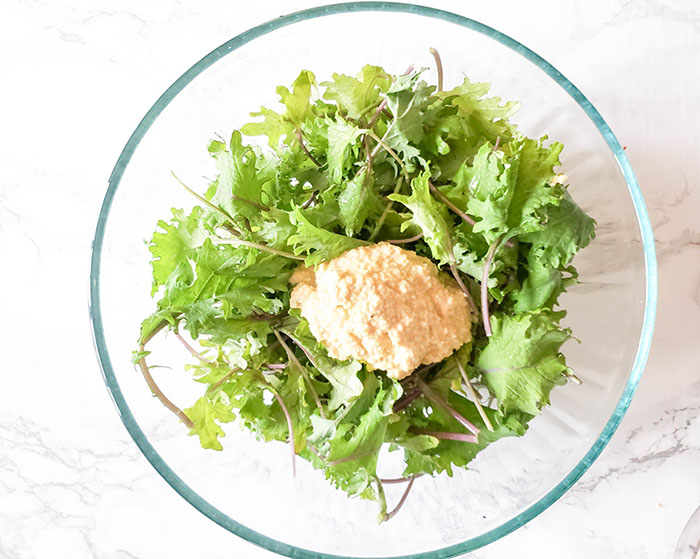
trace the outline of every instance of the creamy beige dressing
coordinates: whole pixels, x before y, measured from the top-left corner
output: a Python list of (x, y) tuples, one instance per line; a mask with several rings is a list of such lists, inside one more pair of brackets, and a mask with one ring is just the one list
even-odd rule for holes
[(291, 308), (299, 308), (316, 339), (323, 343), (331, 357), (342, 360), (353, 357), (373, 368), (385, 370), (393, 378), (400, 379), (410, 375), (419, 365), (439, 362), (471, 339), (470, 312), (464, 295), (451, 278), (443, 275), (430, 260), (388, 243), (380, 243), (350, 250), (315, 269), (300, 267), (292, 276)]

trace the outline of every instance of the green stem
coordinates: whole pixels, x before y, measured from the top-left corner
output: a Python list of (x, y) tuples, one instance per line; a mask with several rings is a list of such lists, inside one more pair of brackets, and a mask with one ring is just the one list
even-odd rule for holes
[(363, 188), (368, 176), (371, 175), (372, 169), (372, 157), (371, 153), (369, 149), (369, 143), (368, 136), (364, 134), (363, 138), (363, 142), (365, 149), (366, 155), (365, 164), (364, 166), (366, 170), (366, 174), (363, 181)]
[(246, 246), (283, 257), (300, 261), (304, 261), (305, 257), (298, 256), (288, 252), (275, 249), (266, 245), (240, 239), (220, 239), (214, 244), (228, 244), (236, 246)]
[[(394, 202), (391, 200), (389, 200), (382, 214), (377, 222), (373, 231), (368, 240), (372, 242), (380, 230), (388, 214), (392, 207)], [(398, 193), (401, 188), (403, 181), (403, 176), (400, 176), (394, 189), (393, 194)]]
[[(221, 208), (213, 204), (191, 189), (171, 171), (171, 175), (190, 193), (207, 206), (225, 216), (228, 220), (232, 221), (232, 217)], [(234, 194), (229, 194), (232, 200), (244, 203), (253, 207), (261, 211), (270, 211), (270, 207), (266, 206), (262, 204)]]
[(456, 356), (454, 359), (460, 371), (468, 396), (474, 403), (478, 411), (488, 430), (493, 432), (494, 430), (492, 423), (482, 406), (479, 398), (468, 376), (464, 367), (459, 359)]
[(140, 345), (145, 345), (168, 324), (168, 321), (164, 319), (145, 337), (139, 340)]
[(465, 296), (475, 321), (476, 321), (477, 311), (476, 305), (471, 294), (462, 279), (457, 268), (456, 261), (454, 254), (454, 247), (449, 232), (447, 232), (445, 239), (446, 249), (448, 254), (450, 270), (460, 289)]
[(384, 99), (381, 100), (377, 102), (376, 102), (362, 110), (358, 115), (357, 119), (354, 120), (358, 120), (360, 119), (368, 113), (374, 110), (381, 104)]
[(171, 174), (180, 184), (183, 187), (191, 194), (201, 202), (214, 211), (220, 214), (224, 217), (231, 223), (235, 226), (236, 225), (231, 216), (226, 211), (212, 203), (187, 186), (172, 170)]
[(374, 477), (377, 485), (377, 491), (379, 498), (380, 505), (379, 524), (387, 520), (387, 507), (386, 496), (383, 487), (382, 481), (378, 477)]
[(363, 131), (367, 134), (377, 142), (379, 146), (383, 147), (397, 162), (400, 165), (401, 169), (407, 180), (409, 179), (408, 173), (404, 163), (403, 162), (392, 148), (385, 143), (384, 139), (380, 137), (370, 129), (366, 129)]
[(226, 374), (214, 384), (210, 385), (206, 391), (206, 394), (212, 393), (218, 389), (236, 373), (238, 372), (242, 372), (242, 369), (238, 368), (233, 368)]
[(276, 329), (272, 331), (283, 348), (289, 359), (302, 375), (308, 386), (311, 394), (318, 408), (319, 408), (321, 417), (325, 419), (326, 417), (324, 410), (317, 392), (314, 387), (306, 369), (301, 364), (294, 353), (288, 345), (283, 339), (279, 331)]
[(472, 218), (462, 211), (455, 205), (441, 192), (429, 181), (429, 187), (431, 192), (442, 202), (451, 210), (466, 222), (473, 226), (475, 222)]

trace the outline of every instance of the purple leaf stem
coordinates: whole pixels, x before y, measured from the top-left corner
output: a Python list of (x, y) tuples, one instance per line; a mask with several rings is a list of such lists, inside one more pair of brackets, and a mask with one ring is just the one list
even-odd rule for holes
[(464, 433), (458, 433), (438, 431), (416, 428), (411, 428), (411, 432), (418, 434), (433, 436), (433, 437), (444, 440), (451, 440), (472, 443), (478, 443), (478, 438), (476, 435)]
[(479, 435), (479, 428), (463, 416), (453, 408), (427, 385), (422, 379), (418, 378), (416, 381), (418, 386), (429, 400), (430, 400), (440, 407), (455, 419), (472, 433), (475, 435)]
[(387, 521), (397, 514), (405, 502), (412, 487), (415, 480), (415, 476), (411, 476), (405, 491), (400, 500), (394, 509), (386, 515), (384, 521)]
[(482, 316), (485, 332), (487, 337), (491, 337), (492, 333), (489, 311), (488, 300), (488, 282), (492, 261), (503, 237), (499, 236), (491, 245), (487, 254), (482, 274), (481, 289), (481, 304)]

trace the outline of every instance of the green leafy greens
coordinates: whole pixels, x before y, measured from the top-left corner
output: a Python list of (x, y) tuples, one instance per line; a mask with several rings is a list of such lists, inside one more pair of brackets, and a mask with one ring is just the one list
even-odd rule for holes
[[(305, 459), (348, 495), (379, 501), (382, 520), (390, 518), (377, 468), (380, 448), (404, 453), (403, 478), (411, 485), (416, 475), (452, 474), (455, 467), (466, 467), (481, 449), (502, 437), (524, 435), (529, 421), (548, 403), (551, 390), (572, 376), (560, 348), (572, 335), (560, 323), (566, 312), (556, 309), (558, 296), (577, 281), (572, 257), (594, 237), (594, 221), (570, 198), (563, 175), (556, 174), (562, 144), (524, 137), (509, 120), (519, 105), (488, 96), (488, 84), (465, 81), (449, 91), (440, 91), (421, 80), (422, 70), (396, 76), (369, 64), (356, 77), (337, 74), (319, 86), (313, 73), (304, 69), (290, 88), (277, 87), (282, 109), (262, 108), (251, 116), (263, 118), (234, 131), (229, 141), (213, 140), (208, 147), (219, 174), (189, 212), (173, 208), (171, 219), (160, 221), (148, 247), (152, 257), (154, 313), (144, 320), (134, 357), (155, 393), (183, 420), (205, 448), (222, 450), (223, 424), (236, 422), (264, 441), (288, 441), (293, 455)], [(474, 340), (440, 363), (425, 367), (399, 382), (353, 359), (342, 362), (332, 358), (311, 333), (307, 322), (289, 306), (290, 275), (301, 262), (314, 267), (356, 247), (378, 242), (404, 240), (402, 246), (426, 257), (456, 278), (471, 300), (481, 300), (472, 330)], [(148, 373), (146, 343), (163, 328), (174, 331), (185, 344), (181, 328), (200, 344), (199, 350), (187, 345), (196, 361), (188, 367), (203, 388), (201, 396), (183, 412), (163, 396)], [(264, 136), (266, 148), (244, 142), (244, 136)]]

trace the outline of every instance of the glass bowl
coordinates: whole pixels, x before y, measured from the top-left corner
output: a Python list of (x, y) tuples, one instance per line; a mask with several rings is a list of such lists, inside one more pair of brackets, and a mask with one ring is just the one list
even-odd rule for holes
[(700, 506), (694, 512), (683, 530), (678, 540), (674, 554), (672, 559), (700, 559)]
[[(440, 10), (406, 4), (367, 2), (319, 7), (285, 16), (254, 28), (226, 42), (190, 68), (156, 101), (131, 136), (113, 170), (95, 234), (91, 271), (91, 313), (96, 347), (105, 380), (129, 433), (154, 467), (184, 499), (227, 530), (280, 554), (296, 558), (355, 557), (452, 557), (485, 545), (518, 528), (556, 501), (591, 465), (615, 431), (633, 396), (650, 346), (656, 302), (656, 266), (652, 233), (642, 196), (624, 151), (599, 113), (573, 84), (535, 53), (513, 39), (476, 21)], [(561, 306), (569, 311), (566, 322), (580, 342), (568, 341), (563, 351), (583, 385), (570, 384), (553, 390), (552, 405), (533, 421), (526, 437), (500, 440), (481, 453), (468, 471), (419, 480), (400, 514), (387, 523), (377, 526), (375, 504), (346, 498), (307, 463), (300, 464), (296, 479), (291, 478), (286, 444), (257, 442), (251, 435), (229, 424), (222, 452), (205, 451), (168, 410), (152, 397), (143, 378), (130, 362), (141, 319), (151, 312), (149, 255), (143, 241), (151, 236), (157, 220), (169, 217), (171, 207), (191, 207), (194, 201), (171, 179), (170, 170), (201, 191), (214, 170), (205, 146), (217, 134), (226, 137), (249, 118), (248, 112), (276, 104), (275, 86), (291, 83), (301, 69), (311, 69), (321, 82), (334, 72), (354, 74), (367, 62), (400, 74), (408, 65), (433, 67), (429, 47), (436, 47), (442, 56), (446, 88), (461, 81), (465, 73), (474, 81), (491, 81), (493, 94), (523, 102), (515, 120), (526, 135), (536, 138), (546, 134), (564, 144), (562, 171), (569, 175), (573, 197), (597, 220), (597, 239), (575, 259), (582, 282), (563, 296)], [(182, 369), (190, 356), (171, 339), (156, 339), (151, 363), (173, 367), (153, 369), (157, 382), (168, 396), (183, 407), (191, 405), (202, 390)], [(388, 500), (395, 502), (403, 489), (390, 486)]]

